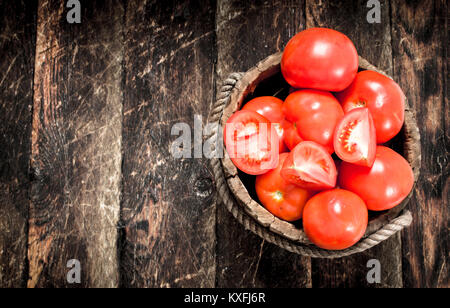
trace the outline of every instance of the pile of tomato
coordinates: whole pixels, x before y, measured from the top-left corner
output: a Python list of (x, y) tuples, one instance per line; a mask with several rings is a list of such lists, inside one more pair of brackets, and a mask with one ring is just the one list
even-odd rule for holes
[(355, 46), (347, 36), (335, 30), (323, 28), (312, 28), (296, 34), (288, 43), (282, 55), (281, 70), (284, 78), (291, 87), (290, 93), (284, 101), (272, 96), (257, 97), (248, 102), (228, 119), (224, 132), (224, 141), (227, 151), (236, 167), (245, 173), (256, 176), (256, 193), (262, 205), (275, 216), (290, 222), (302, 219), (304, 231), (312, 243), (324, 249), (339, 250), (347, 248), (359, 241), (364, 234), (368, 223), (368, 211), (380, 211), (393, 208), (405, 199), (413, 187), (414, 179), (411, 167), (403, 157), (387, 146), (383, 145), (399, 133), (404, 123), (405, 96), (398, 84), (391, 79), (377, 72), (369, 70), (358, 72), (358, 56)]

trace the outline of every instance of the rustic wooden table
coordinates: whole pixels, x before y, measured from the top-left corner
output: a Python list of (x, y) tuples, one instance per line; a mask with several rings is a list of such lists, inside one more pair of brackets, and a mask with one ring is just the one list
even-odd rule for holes
[[(381, 23), (367, 23), (367, 0), (349, 1), (302, 0), (292, 1), (141, 1), (135, 0), (81, 1), (81, 24), (68, 24), (66, 1), (48, 0), (35, 1), (13, 0), (0, 2), (0, 287), (69, 287), (73, 286), (142, 287), (449, 287), (449, 257), (448, 208), (449, 195), (447, 82), (448, 5), (446, 0), (407, 1), (401, 0), (381, 0)], [(343, 32), (352, 39), (361, 55), (390, 74), (400, 84), (416, 112), (422, 139), (422, 171), (409, 207), (413, 214), (413, 225), (400, 234), (364, 253), (336, 260), (311, 259), (292, 254), (262, 240), (244, 229), (219, 202), (207, 159), (175, 159), (168, 152), (175, 137), (170, 134), (172, 125), (183, 121), (193, 126), (195, 114), (205, 121), (221, 82), (230, 72), (244, 71), (272, 53), (282, 50), (289, 38), (302, 29), (315, 26), (330, 27)], [(366, 279), (368, 259), (378, 259), (381, 263), (381, 284), (369, 284)], [(81, 284), (70, 285), (66, 280), (67, 262), (72, 259), (80, 260)]]

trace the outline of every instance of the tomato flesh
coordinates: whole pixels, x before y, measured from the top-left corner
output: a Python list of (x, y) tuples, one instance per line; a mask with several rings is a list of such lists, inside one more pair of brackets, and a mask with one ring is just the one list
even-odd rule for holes
[(233, 114), (228, 120), (225, 126), (224, 135), (225, 146), (230, 158), (238, 169), (248, 174), (255, 175), (263, 174), (277, 166), (279, 149), (278, 151), (279, 138), (273, 125), (264, 117), (253, 111), (242, 110)]
[(274, 215), (286, 221), (295, 221), (301, 218), (304, 206), (311, 194), (308, 190), (299, 187), (290, 183), (283, 179), (280, 173), (284, 162), (288, 155), (288, 153), (280, 154), (278, 167), (262, 175), (258, 175), (256, 178), (255, 187), (259, 199), (265, 208)]
[(381, 144), (388, 141), (398, 134), (402, 127), (404, 121), (405, 95), (399, 86), (391, 79), (377, 72), (368, 70), (358, 73), (355, 79), (349, 87), (343, 91), (335, 94), (341, 103), (346, 113), (355, 108), (367, 107), (370, 111), (373, 118), (374, 124), (376, 131), (377, 143)]
[(310, 241), (321, 248), (331, 250), (340, 250), (345, 249), (353, 245), (361, 239), (365, 232), (368, 222), (368, 212), (364, 201), (356, 194), (346, 190), (340, 189), (333, 189), (318, 194), (311, 198), (305, 206), (303, 214), (303, 228)]
[(339, 172), (339, 186), (358, 194), (366, 203), (369, 210), (380, 211), (390, 209), (402, 202), (408, 195), (412, 189), (414, 182), (414, 177), (412, 169), (409, 164), (402, 156), (391, 149), (383, 146), (377, 146), (376, 151), (376, 157), (373, 166), (370, 168), (356, 165), (345, 162), (342, 162)]
[(317, 190), (334, 188), (336, 184), (337, 171), (333, 160), (331, 156), (324, 147), (314, 142), (308, 141), (303, 141), (298, 144), (289, 154), (284, 163), (280, 174), (289, 182), (303, 188)]
[(370, 111), (366, 108), (358, 108), (347, 113), (342, 119), (336, 127), (334, 138), (334, 148), (338, 157), (347, 162), (359, 165), (370, 167), (372, 166), (375, 159), (376, 145), (376, 134), (375, 129)]

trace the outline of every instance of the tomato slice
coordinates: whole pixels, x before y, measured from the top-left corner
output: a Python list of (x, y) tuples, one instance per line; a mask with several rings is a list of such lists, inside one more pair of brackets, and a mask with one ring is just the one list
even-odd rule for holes
[(337, 173), (335, 164), (331, 156), (328, 152), (326, 148), (314, 142), (308, 141), (303, 141), (298, 144), (290, 153), (285, 162), (282, 169), (281, 174), (287, 181), (303, 188), (317, 190), (333, 188), (336, 186)]
[(291, 150), (299, 143), (303, 141), (303, 140), (298, 133), (296, 123), (292, 123), (286, 120), (285, 119), (282, 123), (284, 144), (286, 145), (289, 150)]
[(371, 167), (375, 161), (376, 147), (376, 132), (373, 120), (370, 112), (368, 108), (359, 108), (353, 110), (346, 114), (336, 127), (334, 138), (334, 148), (337, 155), (340, 158), (344, 161), (362, 166)]
[(275, 125), (275, 128), (279, 137), (279, 152), (281, 153), (286, 151), (287, 149), (283, 141), (284, 130), (282, 124), (284, 120), (284, 114), (282, 108), (283, 102), (281, 99), (271, 96), (260, 96), (262, 97), (257, 97), (251, 100), (245, 104), (242, 110), (247, 110), (254, 111), (263, 116), (268, 120)]
[(276, 167), (278, 162), (279, 150), (279, 138), (276, 131), (275, 126), (270, 123), (267, 119), (254, 111), (240, 110), (233, 114), (227, 121), (225, 125), (224, 138), (226, 149), (232, 161), (238, 169), (248, 174), (253, 175), (263, 174)]

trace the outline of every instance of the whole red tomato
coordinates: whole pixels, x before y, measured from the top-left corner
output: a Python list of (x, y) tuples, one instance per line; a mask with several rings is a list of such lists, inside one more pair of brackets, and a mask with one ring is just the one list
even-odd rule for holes
[(287, 44), (282, 56), (281, 65), (281, 70), (284, 77), (289, 84), (295, 88), (309, 88), (330, 91), (341, 91), (348, 87), (355, 77), (358, 69), (358, 55), (355, 46), (349, 38), (340, 32), (331, 29), (323, 28), (310, 28), (295, 35)]
[(282, 100), (272, 96), (260, 96), (262, 97), (257, 97), (251, 100), (245, 104), (242, 110), (247, 110), (254, 111), (263, 116), (268, 120), (275, 125), (275, 128), (278, 134), (280, 143), (279, 148), (280, 153), (284, 152), (287, 150), (283, 140), (284, 131), (282, 123), (284, 120), (284, 115), (282, 110), (282, 106), (283, 102)]
[(284, 102), (283, 107), (283, 111), (288, 121), (295, 122), (300, 136), (304, 140), (313, 141), (322, 145), (327, 149), (329, 153), (334, 153), (333, 140), (336, 124), (344, 117), (344, 112), (339, 102), (331, 93), (324, 91), (307, 89), (294, 92), (289, 95)]
[(402, 202), (409, 195), (414, 183), (414, 177), (412, 169), (407, 161), (400, 155), (391, 149), (383, 146), (377, 146), (375, 161), (371, 168), (356, 165), (345, 162), (341, 162), (338, 179), (339, 186), (358, 194), (366, 203), (369, 210), (376, 211), (386, 210), (392, 208)]
[(266, 209), (276, 216), (287, 221), (294, 221), (301, 218), (304, 206), (310, 195), (308, 191), (297, 186), (289, 183), (281, 177), (280, 172), (284, 162), (289, 154), (287, 153), (281, 153), (279, 159), (279, 163), (276, 169), (271, 170), (265, 174), (256, 176), (255, 188), (259, 199)]
[(340, 250), (348, 248), (358, 242), (364, 234), (368, 223), (368, 212), (364, 201), (356, 194), (346, 190), (340, 189), (327, 190), (316, 195), (309, 200), (305, 206), (303, 214), (303, 228), (310, 241), (321, 248), (332, 250)]
[(341, 103), (345, 112), (346, 113), (355, 108), (366, 107), (370, 110), (375, 125), (377, 141), (378, 144), (385, 143), (398, 134), (402, 127), (404, 120), (405, 96), (398, 84), (391, 79), (377, 72), (368, 70), (358, 73), (355, 79), (349, 87), (340, 93), (336, 93), (337, 98)]

